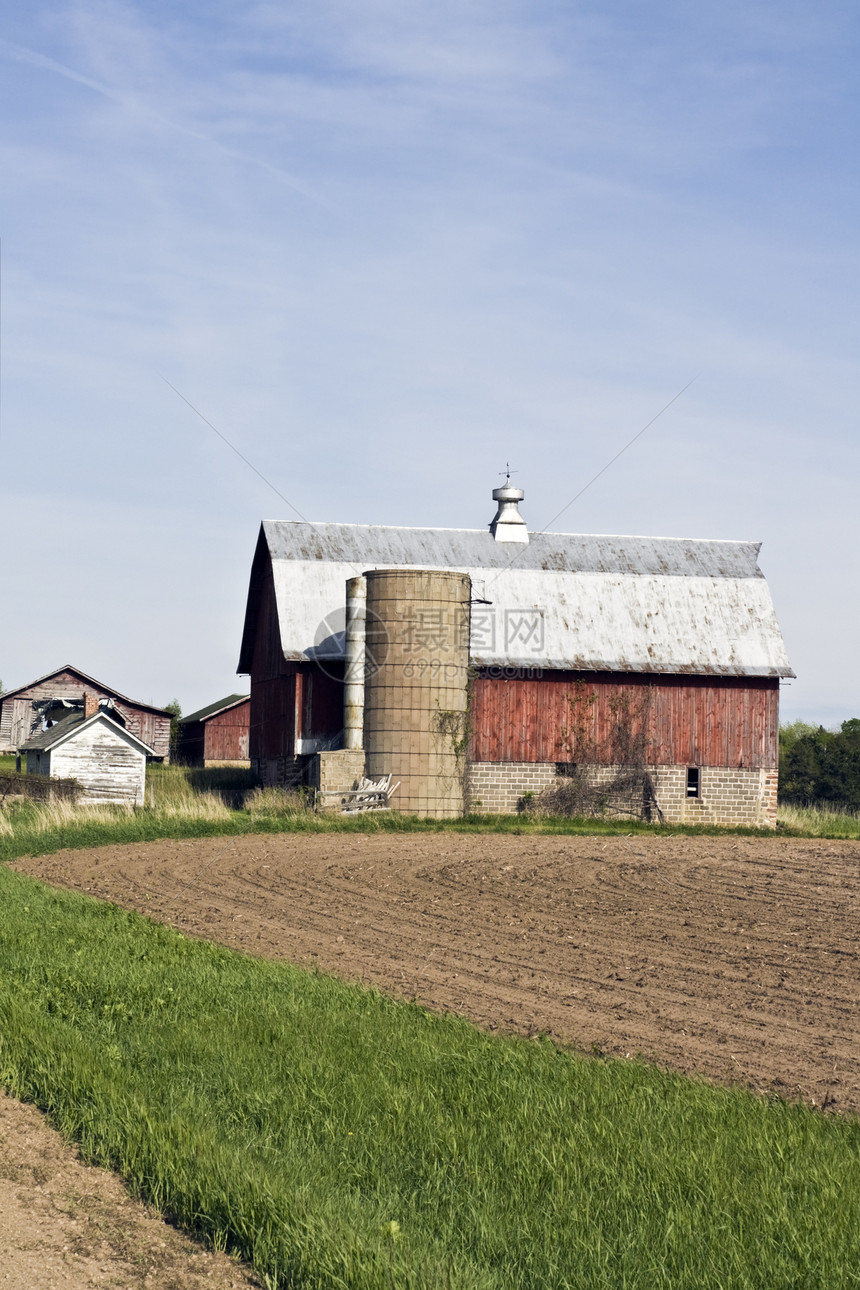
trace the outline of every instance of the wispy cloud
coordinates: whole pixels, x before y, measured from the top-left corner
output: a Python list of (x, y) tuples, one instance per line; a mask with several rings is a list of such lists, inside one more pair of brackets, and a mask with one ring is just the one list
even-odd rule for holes
[(167, 116), (141, 96), (97, 80), (35, 50), (0, 40), (0, 54), (35, 68), (61, 76), (92, 91), (117, 104), (132, 116), (146, 120), (218, 150), (226, 157), (258, 168), (270, 175), (286, 182), (293, 190), (314, 203), (328, 205), (323, 196), (306, 183), (281, 167), (248, 153), (222, 143), (211, 134), (189, 126)]

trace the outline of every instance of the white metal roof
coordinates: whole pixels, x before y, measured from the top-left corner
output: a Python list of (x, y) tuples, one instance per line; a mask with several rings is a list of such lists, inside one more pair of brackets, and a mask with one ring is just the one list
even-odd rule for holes
[(262, 559), (271, 561), (284, 657), (296, 661), (342, 657), (346, 579), (375, 568), (454, 568), (472, 576), (473, 598), (492, 602), (472, 604), (471, 657), (476, 666), (778, 677), (792, 675), (767, 584), (757, 564), (760, 543), (593, 535), (537, 534), (521, 548), (497, 543), (485, 530), (441, 530), (267, 521), (262, 526), (248, 606), (239, 671), (250, 671)]

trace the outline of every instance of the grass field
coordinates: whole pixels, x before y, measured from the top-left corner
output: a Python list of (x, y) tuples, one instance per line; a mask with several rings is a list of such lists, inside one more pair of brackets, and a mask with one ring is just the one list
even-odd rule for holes
[[(81, 807), (62, 802), (38, 804), (21, 801), (0, 809), (0, 861), (26, 854), (46, 854), (61, 849), (172, 838), (236, 835), (258, 832), (400, 832), (405, 831), (581, 835), (586, 834), (621, 834), (756, 835), (768, 831), (746, 828), (728, 829), (717, 826), (661, 826), (614, 818), (573, 820), (530, 816), (475, 816), (435, 821), (380, 811), (356, 816), (314, 813), (300, 793), (257, 788), (249, 771), (154, 766), (149, 769), (145, 807), (130, 810), (116, 807)], [(832, 810), (780, 807), (779, 826), (788, 836), (860, 838), (860, 815)]]
[(37, 1102), (90, 1159), (119, 1170), (135, 1190), (180, 1222), (251, 1261), (271, 1286), (498, 1290), (566, 1287), (665, 1290), (851, 1286), (860, 1283), (860, 1123), (683, 1079), (641, 1063), (580, 1058), (547, 1043), (487, 1036), (452, 1016), (436, 1016), (319, 974), (240, 956), (86, 897), (60, 892), (0, 866), (0, 1079), (15, 1094)]

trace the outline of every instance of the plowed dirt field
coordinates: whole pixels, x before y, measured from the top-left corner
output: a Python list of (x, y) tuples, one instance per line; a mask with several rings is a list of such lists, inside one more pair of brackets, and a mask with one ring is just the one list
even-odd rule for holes
[(570, 837), (448, 834), (360, 835), (331, 834), (162, 842), (67, 852), (18, 862), (18, 868), (53, 883), (91, 893), (239, 950), (321, 968), (441, 1010), (453, 1010), (492, 1030), (544, 1031), (585, 1051), (644, 1056), (670, 1067), (846, 1111), (860, 1112), (860, 942), (860, 843), (750, 838)]

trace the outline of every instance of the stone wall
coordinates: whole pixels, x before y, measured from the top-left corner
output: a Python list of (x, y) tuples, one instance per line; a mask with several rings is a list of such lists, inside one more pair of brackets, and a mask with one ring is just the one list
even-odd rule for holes
[[(648, 768), (658, 806), (666, 822), (776, 827), (778, 773), (776, 769), (750, 770), (722, 767), (699, 767), (699, 798), (687, 797), (687, 766), (664, 766)], [(537, 795), (544, 789), (559, 782), (556, 763), (497, 763), (471, 763), (468, 774), (470, 810), (490, 814), (516, 813), (525, 795)], [(610, 788), (620, 768), (594, 766), (589, 777), (597, 787)]]
[(668, 823), (739, 825), (776, 827), (778, 772), (776, 768), (755, 770), (721, 767), (701, 767), (700, 772), (700, 794), (698, 798), (686, 796), (687, 766), (660, 767), (655, 776), (656, 799)]

